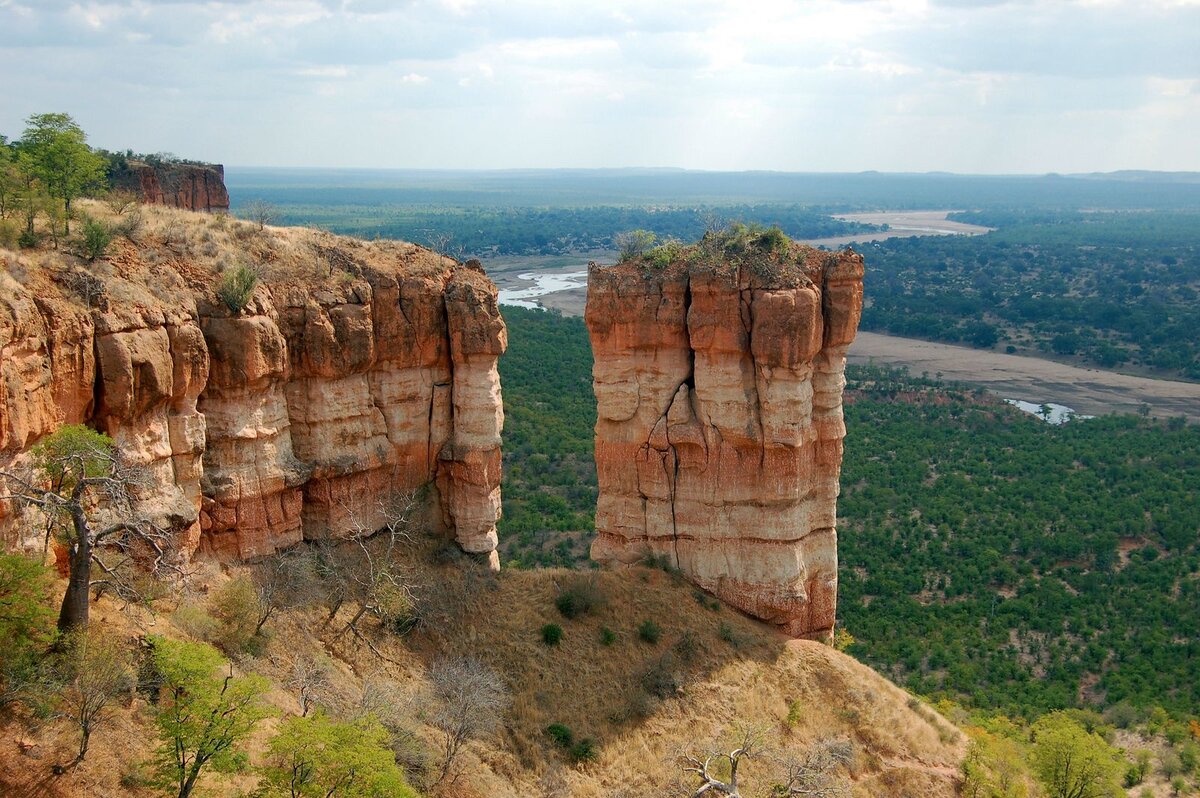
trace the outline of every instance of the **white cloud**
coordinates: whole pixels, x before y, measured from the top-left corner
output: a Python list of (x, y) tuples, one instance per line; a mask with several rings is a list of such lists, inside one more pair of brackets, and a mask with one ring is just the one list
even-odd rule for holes
[(76, 115), (98, 145), (172, 151), (234, 163), (307, 164), (314, 152), (355, 165), (448, 167), (672, 165), (713, 168), (1071, 171), (1133, 166), (1200, 170), (1193, 130), (1200, 128), (1200, 0), (755, 0), (571, 0), (0, 0), (0, 73), (7, 75), (0, 132), (16, 135), (28, 113), (63, 109)]

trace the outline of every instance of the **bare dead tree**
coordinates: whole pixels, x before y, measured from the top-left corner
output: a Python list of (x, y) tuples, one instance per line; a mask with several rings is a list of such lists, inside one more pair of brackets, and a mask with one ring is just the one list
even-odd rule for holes
[(80, 740), (75, 758), (68, 764), (56, 767), (56, 771), (63, 772), (81, 763), (86, 756), (92, 734), (106, 723), (111, 709), (121, 695), (130, 693), (136, 683), (131, 651), (123, 642), (111, 634), (91, 629), (77, 629), (66, 637), (62, 655), (55, 668), (54, 708), (56, 716), (67, 720), (79, 730)]
[(432, 724), (442, 735), (443, 762), (435, 784), (439, 784), (447, 778), (464, 744), (469, 740), (491, 732), (498, 725), (510, 699), (508, 690), (499, 673), (476, 658), (447, 658), (435, 662), (430, 671), (433, 710), (430, 719)]
[(272, 223), (278, 217), (278, 209), (273, 205), (261, 199), (257, 199), (248, 203), (242, 211), (242, 215), (247, 219), (257, 224), (259, 231), (263, 230), (265, 226)]
[(296, 691), (301, 708), (301, 717), (307, 716), (314, 707), (328, 701), (328, 694), (332, 687), (330, 679), (330, 668), (328, 663), (310, 655), (300, 655), (292, 662), (291, 673), (286, 683), (289, 688)]
[(251, 577), (254, 585), (257, 604), (257, 615), (254, 633), (258, 634), (275, 613), (308, 605), (318, 600), (321, 592), (316, 565), (312, 553), (303, 546), (270, 556), (256, 562), (251, 567)]
[(374, 617), (382, 623), (394, 622), (413, 608), (415, 601), (397, 550), (409, 538), (419, 507), (416, 495), (410, 492), (396, 494), (376, 502), (383, 525), (376, 529), (366, 521), (363, 512), (350, 512), (350, 540), (353, 545), (347, 568), (348, 596), (358, 607), (342, 629), (343, 633), (349, 631), (361, 640), (365, 640), (358, 625), (364, 617)]
[(853, 762), (853, 747), (848, 740), (826, 738), (819, 741), (798, 757), (780, 760), (784, 773), (784, 781), (776, 789), (776, 795), (802, 798), (842, 798), (850, 795), (849, 784), (847, 780), (839, 776), (839, 770)]
[[(680, 769), (694, 780), (698, 779), (701, 783), (691, 794), (693, 798), (704, 796), (726, 796), (730, 798), (742, 798), (738, 781), (739, 777), (739, 769), (743, 762), (756, 757), (761, 747), (761, 732), (754, 728), (748, 726), (739, 735), (739, 741), (733, 749), (727, 752), (723, 750), (712, 750), (700, 755), (686, 754), (679, 757)], [(729, 775), (723, 779), (717, 775), (727, 769)]]
[[(148, 485), (147, 473), (124, 460), (112, 440), (100, 433), (82, 426), (64, 426), (34, 446), (35, 470), (28, 474), (0, 471), (6, 489), (0, 498), (38, 508), (48, 519), (67, 553), (69, 576), (57, 626), (63, 632), (88, 625), (91, 590), (131, 591), (135, 587), (124, 566), (136, 562), (141, 569), (156, 573), (166, 569), (177, 570), (167, 533), (155, 527), (149, 520), (134, 516), (135, 491)], [(103, 577), (92, 581), (92, 563), (96, 563)]]

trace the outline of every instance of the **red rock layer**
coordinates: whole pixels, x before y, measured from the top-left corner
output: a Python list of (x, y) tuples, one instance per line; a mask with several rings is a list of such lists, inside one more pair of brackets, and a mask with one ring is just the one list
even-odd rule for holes
[(848, 251), (836, 255), (794, 247), (799, 268), (793, 280), (756, 277), (752, 269), (729, 264), (707, 269), (675, 264), (660, 272), (640, 264), (590, 268), (586, 317), (594, 354), (594, 386), (598, 402), (595, 451), (600, 489), (592, 557), (600, 562), (631, 563), (652, 555), (665, 557), (694, 583), (795, 636), (823, 638), (832, 632), (836, 608), (836, 505), (844, 433), (841, 400), (846, 349), (855, 335), (862, 305), (862, 258)]
[[(380, 499), (393, 492), (428, 488), (435, 520), (468, 551), (486, 555), (498, 567), (496, 525), (499, 514), (501, 399), (495, 362), (506, 346), (506, 331), (496, 303), (496, 290), (476, 264), (462, 266), (412, 247), (391, 262), (358, 263), (356, 277), (320, 287), (260, 284), (245, 310), (235, 314), (203, 293), (164, 303), (141, 285), (118, 280), (106, 288), (122, 302), (103, 297), (90, 310), (64, 291), (30, 291), (0, 270), (0, 468), (18, 464), (32, 444), (64, 423), (88, 423), (106, 432), (152, 477), (140, 496), (142, 511), (179, 533), (179, 546), (187, 555), (202, 549), (224, 559), (244, 559), (271, 553), (304, 539), (345, 534), (354, 524), (376, 528), (384, 518)], [(0, 503), (0, 530), (5, 548), (36, 543), (9, 506)]]
[(224, 181), (223, 166), (218, 164), (179, 164), (171, 163), (154, 165), (131, 161), (126, 170), (114, 177), (115, 184), (119, 187), (134, 191), (148, 204), (160, 205), (198, 211), (220, 211), (230, 209), (230, 200)]

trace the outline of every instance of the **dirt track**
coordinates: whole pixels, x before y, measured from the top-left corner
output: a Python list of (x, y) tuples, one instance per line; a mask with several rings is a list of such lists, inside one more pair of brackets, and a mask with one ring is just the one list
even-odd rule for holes
[(860, 331), (849, 353), (849, 362), (905, 366), (916, 376), (926, 372), (930, 375), (981, 386), (1006, 399), (1021, 399), (1035, 403), (1052, 402), (1068, 406), (1085, 415), (1099, 415), (1116, 412), (1134, 413), (1144, 403), (1150, 406), (1152, 415), (1163, 417), (1185, 415), (1200, 422), (1200, 384), (1132, 376), (1096, 369), (1078, 367), (1046, 360)]

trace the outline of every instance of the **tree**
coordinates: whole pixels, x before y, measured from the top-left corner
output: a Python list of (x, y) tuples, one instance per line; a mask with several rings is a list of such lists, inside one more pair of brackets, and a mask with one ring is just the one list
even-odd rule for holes
[(283, 722), (269, 749), (269, 764), (262, 769), (261, 794), (270, 798), (415, 798), (415, 794), (407, 784), (390, 748), (388, 732), (377, 720), (369, 716), (350, 721), (337, 721), (319, 712), (309, 717), (293, 717)]
[(430, 670), (433, 710), (430, 723), (442, 733), (443, 762), (436, 783), (441, 783), (448, 775), (464, 743), (469, 740), (491, 732), (497, 725), (509, 702), (508, 690), (499, 674), (479, 660), (470, 657), (439, 660)]
[(135, 674), (129, 650), (121, 641), (112, 635), (92, 629), (77, 629), (66, 637), (64, 649), (56, 668), (58, 681), (54, 702), (59, 716), (69, 720), (80, 732), (79, 746), (74, 760), (62, 769), (73, 767), (85, 759), (92, 734), (107, 721), (109, 711), (120, 695), (130, 693), (135, 682)]
[(50, 571), (39, 563), (20, 554), (0, 554), (0, 640), (4, 641), (0, 648), (0, 709), (8, 704), (26, 697), (32, 682), (36, 682), (39, 653), (38, 648), (48, 639), (53, 628), (53, 612), (50, 606), (53, 584)]
[(409, 537), (419, 509), (418, 497), (413, 493), (402, 493), (378, 500), (375, 514), (382, 526), (377, 527), (367, 521), (368, 513), (359, 508), (347, 507), (350, 528), (349, 545), (332, 546), (326, 541), (318, 567), (330, 599), (330, 611), (324, 623), (329, 624), (347, 601), (355, 606), (355, 612), (341, 629), (342, 633), (350, 632), (378, 655), (382, 656), (358, 626), (365, 617), (372, 617), (395, 628), (412, 617), (415, 602), (400, 560), (398, 548)]
[(1120, 757), (1098, 734), (1088, 732), (1063, 712), (1055, 712), (1040, 718), (1033, 728), (1033, 742), (1032, 762), (1034, 770), (1050, 798), (1114, 798), (1123, 794), (1118, 782), (1124, 771)]
[(66, 230), (68, 234), (72, 200), (88, 191), (104, 184), (106, 160), (87, 145), (85, 133), (69, 114), (62, 113), (33, 114), (26, 121), (27, 126), (20, 142), (20, 151), (30, 171), (43, 184), (50, 197), (63, 201)]
[(712, 750), (700, 755), (685, 754), (680, 757), (680, 765), (682, 772), (701, 782), (692, 794), (693, 798), (710, 795), (731, 798), (741, 798), (739, 782), (739, 770), (743, 762), (758, 756), (761, 746), (761, 732), (752, 728), (746, 728), (740, 733), (739, 741), (732, 750)]
[(851, 764), (853, 760), (853, 749), (848, 740), (824, 739), (817, 742), (800, 756), (782, 760), (784, 772), (783, 780), (773, 788), (773, 795), (779, 798), (840, 798), (850, 794), (848, 781), (838, 776), (838, 770)]
[[(22, 475), (0, 470), (9, 490), (0, 499), (12, 499), (39, 508), (47, 517), (67, 553), (69, 575), (57, 625), (64, 632), (88, 625), (90, 589), (107, 586), (125, 589), (120, 568), (101, 559), (101, 546), (120, 552), (122, 556), (138, 559), (155, 572), (170, 565), (165, 536), (144, 519), (133, 518), (133, 490), (142, 484), (146, 475), (123, 461), (111, 437), (81, 425), (69, 425), (44, 438), (31, 449), (37, 475)], [(90, 568), (95, 561), (104, 573), (104, 578), (93, 583)]]
[(257, 199), (248, 203), (245, 207), (242, 215), (247, 219), (257, 224), (260, 231), (264, 229), (266, 225), (272, 223), (278, 217), (278, 211), (275, 206), (261, 199)]
[(966, 798), (1025, 798), (1029, 794), (1028, 771), (1025, 764), (1028, 754), (1015, 741), (979, 728), (968, 729), (971, 740), (962, 765), (963, 779), (962, 795)]
[(314, 558), (307, 547), (300, 547), (261, 559), (251, 566), (251, 577), (254, 586), (257, 608), (257, 616), (254, 632), (258, 634), (272, 617), (278, 612), (308, 605), (318, 600), (321, 591)]
[[(258, 675), (234, 676), (233, 669), (216, 649), (206, 644), (152, 637), (150, 641), (154, 663), (164, 685), (155, 718), (159, 739), (154, 764), (158, 783), (180, 798), (191, 796), (201, 772), (210, 765), (218, 771), (231, 769), (241, 763), (236, 746), (247, 738), (259, 721), (270, 715), (262, 700), (269, 687), (268, 680)], [(218, 677), (218, 671), (226, 668), (228, 674)]]
[(7, 668), (10, 659), (19, 654), (22, 650), (47, 638), (53, 614), (49, 607), (52, 584), (50, 571), (36, 561), (19, 554), (0, 554), (0, 639), (5, 642), (0, 648), (0, 668)]
[(647, 253), (655, 244), (658, 238), (653, 232), (639, 229), (616, 234), (613, 238), (613, 243), (619, 251), (619, 261), (624, 261), (639, 257)]

